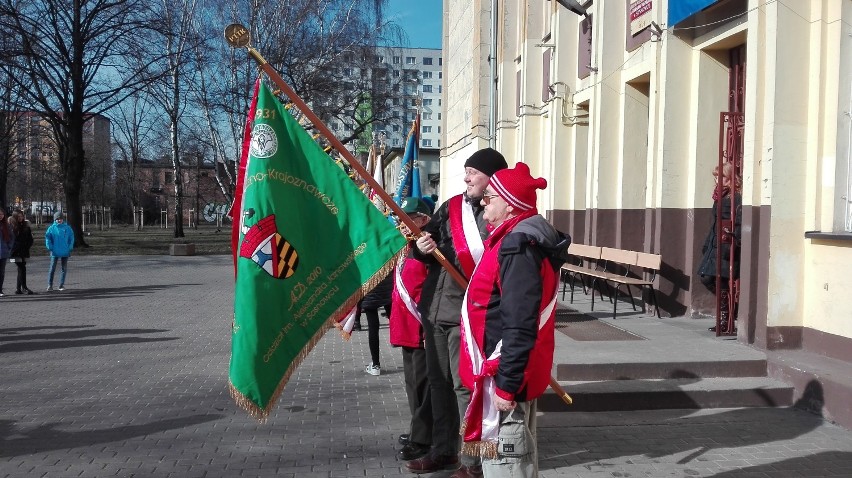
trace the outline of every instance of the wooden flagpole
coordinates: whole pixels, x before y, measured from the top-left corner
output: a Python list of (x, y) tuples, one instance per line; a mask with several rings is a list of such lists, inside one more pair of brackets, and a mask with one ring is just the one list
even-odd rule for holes
[[(420, 236), (424, 233), (395, 202), (392, 198), (377, 182), (322, 121), (292, 89), (258, 51), (250, 45), (250, 33), (245, 27), (239, 24), (230, 24), (224, 30), (225, 40), (234, 48), (246, 48), (249, 54), (258, 64), (260, 68), (307, 118), (312, 124), (329, 142), (334, 149), (344, 156), (350, 165), (369, 185), (380, 197), (391, 210), (409, 229), (414, 236)], [(432, 254), (462, 289), (467, 289), (467, 280), (456, 267), (450, 263), (437, 247)], [(571, 404), (571, 398), (561, 387), (555, 379), (551, 377), (550, 385), (554, 390), (567, 404)]]

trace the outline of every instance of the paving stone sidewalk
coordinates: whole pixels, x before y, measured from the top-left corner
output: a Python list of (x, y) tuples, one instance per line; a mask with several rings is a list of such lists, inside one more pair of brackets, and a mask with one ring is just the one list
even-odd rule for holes
[[(365, 333), (358, 333), (347, 343), (332, 329), (293, 376), (269, 422), (260, 425), (233, 404), (226, 389), (232, 307), (232, 271), (229, 257), (91, 256), (70, 259), (66, 291), (45, 293), (47, 260), (36, 257), (29, 266), (29, 286), (40, 293), (35, 296), (13, 296), (14, 267), (7, 267), (5, 295), (0, 304), (0, 476), (11, 477), (389, 477), (412, 476), (396, 458), (396, 437), (406, 429), (408, 412), (402, 384), (402, 364), (399, 352), (386, 345), (388, 323), (383, 319), (382, 376), (372, 377), (362, 371), (369, 358)], [(809, 414), (788, 409), (719, 410), (612, 413), (555, 413), (542, 416), (539, 431), (541, 477), (754, 477), (852, 476), (852, 433)]]

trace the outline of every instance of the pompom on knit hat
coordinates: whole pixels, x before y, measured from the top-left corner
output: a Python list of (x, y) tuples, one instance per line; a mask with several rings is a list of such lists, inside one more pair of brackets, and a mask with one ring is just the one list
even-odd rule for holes
[(536, 189), (544, 189), (548, 186), (545, 178), (532, 178), (528, 165), (524, 163), (517, 163), (514, 168), (497, 171), (491, 178), (489, 183), (496, 193), (510, 205), (521, 211), (526, 211), (535, 208), (537, 196)]
[(474, 168), (483, 173), (489, 176), (493, 176), (495, 172), (507, 168), (508, 165), (503, 155), (497, 151), (491, 148), (484, 148), (473, 153), (467, 160), (464, 165), (465, 168), (470, 167)]

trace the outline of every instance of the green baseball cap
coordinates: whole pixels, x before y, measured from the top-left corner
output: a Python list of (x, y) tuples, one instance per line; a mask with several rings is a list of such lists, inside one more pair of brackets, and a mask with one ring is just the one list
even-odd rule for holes
[(415, 197), (408, 197), (403, 199), (400, 206), (403, 211), (407, 214), (413, 214), (417, 213), (422, 214), (427, 216), (431, 216), (430, 208), (428, 206), (423, 200)]

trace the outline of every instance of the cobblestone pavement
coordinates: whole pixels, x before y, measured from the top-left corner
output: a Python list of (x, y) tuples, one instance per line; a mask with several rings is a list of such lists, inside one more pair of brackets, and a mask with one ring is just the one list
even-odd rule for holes
[[(203, 477), (387, 477), (412, 476), (396, 458), (396, 436), (405, 431), (408, 412), (402, 382), (400, 353), (385, 345), (382, 351), (382, 376), (372, 377), (362, 371), (368, 360), (366, 333), (358, 333), (347, 343), (330, 331), (294, 375), (269, 422), (260, 425), (232, 403), (226, 388), (232, 306), (232, 271), (229, 257), (85, 257), (71, 258), (65, 292), (44, 292), (47, 260), (37, 257), (30, 265), (30, 287), (39, 292), (36, 296), (6, 295), (0, 301), (0, 476), (13, 477)], [(813, 415), (789, 409), (738, 409), (724, 410), (611, 413), (555, 413), (542, 416), (539, 431), (541, 477), (757, 477), (852, 476), (852, 434)], [(8, 267), (5, 293), (13, 292), (14, 268)], [(381, 337), (388, 337), (385, 320)]]

